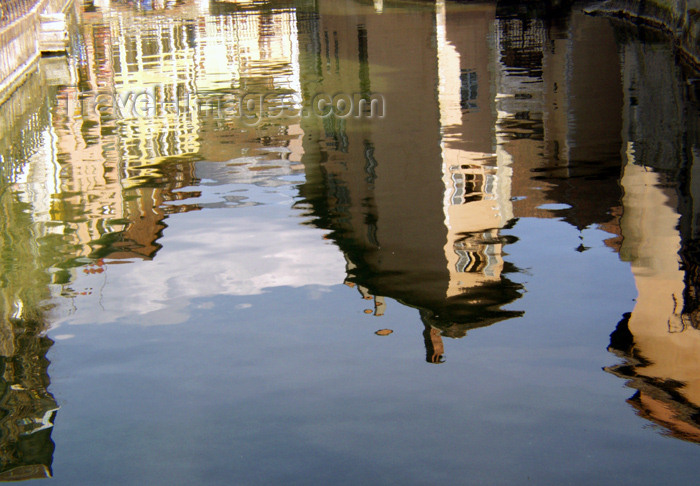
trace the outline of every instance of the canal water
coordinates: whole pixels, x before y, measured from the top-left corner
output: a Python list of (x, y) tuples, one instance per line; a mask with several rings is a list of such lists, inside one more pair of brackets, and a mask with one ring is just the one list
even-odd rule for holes
[(246, 2), (86, 0), (78, 3), (69, 57), (48, 57), (0, 110), (0, 313), (0, 480), (52, 477), (52, 484), (554, 484), (691, 484), (700, 474), (700, 279), (698, 76), (663, 34), (628, 22), (584, 14), (581, 7), (554, 9), (534, 4), (314, 0)]

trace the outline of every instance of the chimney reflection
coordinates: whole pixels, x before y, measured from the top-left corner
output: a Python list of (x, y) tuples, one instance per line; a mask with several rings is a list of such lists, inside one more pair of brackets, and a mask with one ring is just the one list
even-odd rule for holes
[(426, 352), (426, 361), (430, 363), (437, 364), (444, 362), (444, 348), (441, 335), (439, 330), (433, 327), (428, 324), (424, 324), (425, 326), (423, 333)]

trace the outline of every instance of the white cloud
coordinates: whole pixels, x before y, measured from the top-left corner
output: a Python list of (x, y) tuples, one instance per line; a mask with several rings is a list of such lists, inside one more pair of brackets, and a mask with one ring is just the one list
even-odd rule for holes
[(303, 224), (296, 214), (286, 211), (276, 211), (273, 217), (263, 208), (259, 214), (253, 208), (246, 211), (238, 209), (216, 209), (174, 215), (166, 220), (168, 226), (159, 242), (163, 246), (152, 261), (136, 261), (126, 264), (107, 264), (103, 273), (86, 275), (78, 270), (71, 287), (78, 292), (90, 287), (92, 294), (76, 296), (71, 302), (58, 303), (56, 324), (86, 324), (110, 322), (126, 318), (131, 322), (145, 325), (178, 323), (187, 319), (198, 310), (189, 305), (192, 299), (221, 295), (235, 295), (240, 296), (261, 294), (268, 288), (284, 286), (297, 287), (307, 286), (324, 287), (342, 283), (345, 277), (345, 262), (340, 251), (323, 238), (325, 232)]

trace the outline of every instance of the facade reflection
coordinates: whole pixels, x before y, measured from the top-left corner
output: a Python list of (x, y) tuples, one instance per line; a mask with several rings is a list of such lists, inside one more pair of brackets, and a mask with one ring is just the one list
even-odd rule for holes
[[(696, 202), (698, 194), (697, 180), (694, 176), (699, 145), (697, 92), (682, 69), (673, 63), (670, 48), (663, 40), (653, 41), (653, 33), (645, 32), (646, 42), (641, 44), (635, 31), (620, 26), (619, 36), (622, 41), (624, 101), (624, 122), (623, 137), (624, 161), (621, 185), (624, 190), (621, 230), (624, 238), (620, 250), (621, 259), (630, 262), (638, 292), (635, 308), (619, 322), (611, 337), (609, 350), (622, 358), (623, 362), (606, 370), (628, 380), (627, 385), (637, 390), (629, 400), (639, 415), (663, 427), (668, 435), (700, 443), (700, 368), (697, 358), (700, 352), (700, 331), (698, 317), (698, 239)], [(665, 93), (663, 103), (649, 93)]]
[[(237, 162), (246, 168), (252, 165), (270, 166), (270, 156), (245, 157), (262, 145), (257, 140), (283, 140), (294, 127), (279, 126), (252, 128), (221, 117), (221, 99), (248, 90), (293, 88), (298, 79), (294, 66), (296, 38), (288, 10), (216, 16), (208, 15), (192, 2), (182, 2), (171, 6), (179, 16), (149, 17), (135, 21), (138, 12), (129, 8), (98, 11), (85, 17), (82, 25), (83, 57), (78, 67), (78, 84), (60, 89), (54, 115), (61, 186), (54, 196), (54, 217), (70, 227), (78, 257), (111, 259), (154, 258), (167, 214), (200, 209), (197, 190), (181, 190), (197, 184), (196, 163), (200, 162), (199, 178), (217, 172), (203, 166), (203, 162)], [(240, 173), (239, 182), (251, 182), (254, 172), (245, 170)], [(289, 169), (276, 172), (290, 173)]]
[[(502, 308), (519, 297), (521, 287), (506, 277), (515, 268), (503, 260), (503, 246), (513, 240), (500, 232), (513, 221), (510, 160), (496, 154), (495, 111), (492, 70), (497, 60), (488, 39), (493, 29), (495, 5), (418, 7), (409, 12), (383, 9), (382, 15), (375, 15), (375, 6), (341, 2), (323, 2), (314, 11), (300, 14), (302, 89), (308, 107), (315, 93), (381, 93), (388, 113), (381, 119), (331, 117), (303, 120), (306, 181), (300, 193), (312, 205), (317, 225), (333, 230), (332, 237), (347, 257), (348, 281), (375, 301), (375, 315), (382, 315), (385, 296), (420, 309), (430, 350), (428, 362), (442, 361), (441, 336), (461, 337), (470, 329), (520, 315), (517, 311)], [(400, 33), (408, 29), (413, 33), (409, 38)]]
[[(638, 292), (634, 310), (624, 316), (611, 336), (609, 350), (624, 359), (623, 363), (605, 369), (628, 380), (627, 385), (637, 390), (629, 403), (637, 409), (639, 415), (662, 426), (669, 435), (696, 442), (700, 439), (698, 416), (700, 372), (697, 366), (699, 338), (697, 320), (697, 212), (694, 206), (698, 190), (693, 179), (695, 158), (698, 150), (697, 93), (675, 61), (669, 42), (651, 31), (640, 32), (621, 23), (595, 20), (576, 12), (563, 18), (522, 19), (520, 15), (510, 15), (507, 6), (499, 10), (499, 48), (504, 69), (499, 92), (504, 94), (499, 112), (513, 113), (499, 119), (503, 149), (513, 157), (513, 194), (525, 197), (514, 204), (514, 216), (560, 217), (581, 230), (594, 225), (612, 234), (606, 243), (631, 265)], [(540, 207), (548, 203), (564, 203), (567, 208), (548, 213)], [(588, 249), (583, 240), (578, 251)]]
[[(515, 217), (561, 218), (580, 230), (594, 226), (599, 226), (618, 236), (621, 191), (618, 182), (620, 177), (621, 115), (622, 101), (619, 58), (613, 29), (608, 21), (591, 18), (575, 11), (565, 17), (523, 19), (521, 15), (512, 15), (503, 7), (498, 22), (498, 46), (503, 64), (498, 78), (500, 147), (512, 157), (513, 177), (514, 211)], [(563, 208), (552, 212), (541, 207), (554, 202)], [(607, 242), (613, 247), (619, 243), (619, 238), (614, 236)]]
[(41, 196), (52, 181), (45, 177), (39, 180), (32, 177), (32, 171), (41, 172), (50, 156), (44, 143), (50, 130), (47, 88), (40, 73), (35, 72), (0, 108), (0, 204), (0, 248), (3, 256), (0, 272), (0, 481), (50, 477), (54, 446), (51, 435), (58, 405), (48, 389), (49, 384), (47, 352), (53, 343), (45, 334), (50, 325), (45, 314), (45, 300), (51, 296), (52, 280), (59, 275), (46, 273), (46, 269), (57, 261), (51, 232), (46, 220), (33, 222), (33, 213), (45, 216), (49, 211), (49, 202)]
[[(180, 17), (150, 17), (138, 28), (130, 27), (134, 10), (118, 9), (93, 18), (82, 27), (86, 46), (78, 87), (62, 89), (55, 115), (62, 172), (69, 171), (55, 211), (71, 229), (79, 259), (154, 258), (167, 213), (208, 207), (194, 188), (199, 178), (274, 185), (277, 177), (303, 170), (306, 181), (300, 188), (302, 210), (310, 205), (316, 226), (327, 229), (347, 259), (348, 281), (374, 302), (373, 315), (382, 316), (387, 296), (418, 308), (425, 326), (440, 330), (437, 336), (461, 337), (470, 329), (522, 314), (506, 307), (519, 297), (523, 288), (507, 276), (518, 269), (504, 258), (504, 247), (515, 240), (510, 229), (518, 217), (561, 217), (581, 229), (597, 224), (619, 235), (619, 92), (602, 88), (615, 83), (619, 64), (609, 23), (575, 16), (570, 23), (518, 18), (496, 4), (417, 6), (407, 12), (351, 3), (268, 3), (253, 8), (229, 2), (210, 2), (208, 11), (187, 3), (175, 6)], [(385, 118), (303, 117), (249, 125), (236, 118), (221, 117), (208, 103), (251, 92), (296, 93), (308, 109), (316, 93), (382, 94)], [(154, 117), (125, 116), (118, 105), (97, 113), (82, 103), (79, 94), (85, 91), (113, 93), (127, 104), (133, 94), (147, 94)], [(598, 69), (610, 74), (604, 83), (596, 83), (589, 73)], [(571, 209), (555, 211), (540, 208), (546, 203), (567, 203)], [(606, 187), (605, 197), (593, 197), (593, 182)], [(398, 35), (407, 27), (418, 33), (411, 42)], [(592, 90), (596, 104), (578, 102)], [(604, 109), (606, 125), (595, 117)], [(246, 204), (232, 199), (226, 205)], [(602, 37), (604, 50), (595, 46)], [(90, 215), (78, 221), (74, 214)]]
[[(242, 160), (243, 171), (236, 172), (241, 182), (260, 183), (294, 171), (286, 167), (260, 176), (255, 168), (273, 167), (276, 153), (243, 157), (252, 148), (264, 147), (264, 143), (230, 145), (237, 135), (242, 140), (285, 140), (294, 129), (286, 126), (256, 128), (242, 127), (224, 120), (213, 120), (206, 108), (208, 95), (259, 86), (288, 88), (299, 80), (293, 62), (296, 38), (289, 12), (260, 12), (236, 18), (210, 16), (193, 2), (155, 2), (153, 8), (168, 7), (184, 18), (156, 17), (136, 22), (132, 3), (112, 10), (109, 2), (86, 3), (70, 66), (65, 59), (45, 59), (39, 69), (0, 109), (0, 140), (2, 213), (0, 233), (4, 258), (2, 262), (0, 360), (0, 481), (50, 476), (54, 445), (50, 437), (58, 405), (49, 391), (46, 354), (53, 342), (45, 335), (57, 314), (78, 310), (93, 293), (94, 278), (102, 278), (110, 265), (137, 259), (153, 259), (160, 248), (159, 242), (169, 214), (199, 209), (198, 191), (186, 189), (197, 184), (196, 163), (206, 158), (217, 161), (225, 152), (227, 159)], [(193, 93), (190, 104), (144, 117), (128, 111), (116, 113), (123, 106), (107, 104), (98, 110), (95, 102), (104, 94), (129, 104), (132, 96), (145, 93), (158, 107), (182, 103), (181, 93)], [(200, 167), (200, 175), (211, 176), (213, 171)], [(222, 150), (234, 146), (239, 153)]]
[[(629, 385), (639, 390), (630, 402), (647, 418), (665, 426), (673, 435), (697, 441), (696, 345), (697, 331), (697, 236), (694, 206), (693, 164), (697, 149), (697, 113), (679, 90), (686, 82), (676, 75), (672, 53), (643, 44), (624, 27), (575, 13), (565, 18), (523, 18), (489, 6), (462, 8), (438, 4), (435, 12), (415, 11), (410, 29), (429, 37), (430, 16), (435, 15), (435, 66), (418, 56), (383, 58), (384, 49), (392, 52), (392, 13), (373, 18), (369, 7), (352, 6), (351, 15), (336, 16), (321, 7), (308, 33), (302, 66), (308, 90), (358, 92), (364, 88), (383, 89), (391, 114), (384, 121), (371, 124), (356, 120), (303, 126), (309, 136), (303, 159), (308, 180), (301, 193), (313, 203), (318, 224), (329, 229), (348, 260), (348, 282), (375, 305), (366, 312), (379, 316), (385, 312), (384, 295), (421, 309), (427, 362), (442, 362), (444, 357), (443, 335), (458, 337), (471, 327), (488, 324), (517, 313), (500, 308), (518, 297), (518, 287), (503, 276), (503, 229), (516, 217), (560, 217), (580, 230), (598, 226), (612, 235), (605, 243), (631, 263), (639, 293), (634, 311), (620, 323), (610, 346), (626, 358), (626, 363), (607, 370), (632, 379)], [(423, 73), (439, 81), (435, 97), (413, 73)], [(649, 93), (671, 92), (670, 101), (661, 103)], [(468, 35), (494, 39), (494, 45), (469, 41)], [(380, 70), (365, 82), (367, 58), (370, 70)], [(438, 164), (443, 187), (435, 187)], [(565, 209), (543, 209), (552, 202)], [(387, 80), (393, 70), (401, 82)], [(422, 200), (421, 208), (412, 208), (417, 196)], [(443, 197), (440, 217), (435, 203)], [(357, 31), (356, 39), (340, 34)], [(583, 240), (577, 250), (588, 249)]]
[[(221, 2), (182, 2), (169, 8), (167, 15), (141, 15), (136, 8), (100, 6), (84, 16), (81, 33), (84, 42), (77, 85), (61, 88), (54, 115), (59, 151), (58, 162), (65, 177), (61, 193), (51, 196), (65, 208), (61, 216), (82, 252), (72, 263), (82, 266), (62, 291), (74, 299), (61, 311), (61, 319), (70, 314), (72, 322), (94, 322), (97, 308), (102, 321), (116, 320), (130, 310), (144, 315), (162, 311), (168, 321), (185, 318), (162, 300), (171, 291), (185, 299), (217, 292), (227, 294), (261, 293), (265, 283), (286, 282), (291, 285), (317, 281), (318, 272), (288, 274), (298, 263), (292, 247), (254, 268), (231, 257), (222, 262), (218, 253), (207, 264), (201, 255), (197, 273), (173, 279), (178, 270), (177, 263), (135, 290), (135, 282), (106, 284), (106, 275), (117, 263), (156, 257), (168, 215), (196, 210), (260, 204), (246, 195), (247, 188), (215, 198), (203, 186), (290, 186), (284, 178), (302, 174), (300, 121), (288, 117), (273, 121), (254, 109), (247, 118), (228, 111), (248, 93), (264, 93), (278, 97), (299, 94), (298, 38), (294, 13), (288, 6), (267, 4), (253, 8)], [(211, 233), (217, 232), (217, 251), (232, 253), (243, 244), (232, 224), (225, 228), (206, 228)], [(271, 221), (257, 226), (250, 235), (284, 245), (285, 237), (302, 230), (285, 231)], [(102, 307), (102, 298), (111, 295), (119, 302), (124, 294), (121, 284), (137, 294), (128, 310), (113, 301)], [(306, 240), (303, 235), (294, 239), (297, 246)]]

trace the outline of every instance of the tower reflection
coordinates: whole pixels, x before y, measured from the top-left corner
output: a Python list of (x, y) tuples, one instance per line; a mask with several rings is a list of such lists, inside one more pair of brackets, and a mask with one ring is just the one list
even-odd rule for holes
[(323, 2), (310, 11), (298, 11), (302, 92), (305, 106), (311, 111), (315, 93), (355, 93), (364, 97), (381, 92), (386, 113), (383, 117), (350, 117), (302, 118), (304, 137), (302, 161), (307, 179), (299, 191), (311, 208), (317, 226), (332, 230), (331, 237), (347, 257), (347, 282), (357, 286), (364, 298), (375, 299), (375, 315), (384, 314), (382, 297), (389, 297), (420, 310), (429, 362), (443, 361), (442, 336), (463, 337), (467, 330), (521, 315), (519, 311), (503, 308), (521, 296), (522, 287), (506, 276), (517, 269), (504, 259), (504, 247), (516, 239), (502, 232), (513, 223), (510, 159), (497, 153), (496, 100), (492, 89), (496, 52), (486, 40), (493, 35), (496, 5), (449, 6), (439, 2), (437, 9), (418, 6), (408, 12), (386, 9), (376, 16), (374, 6), (343, 2)]

